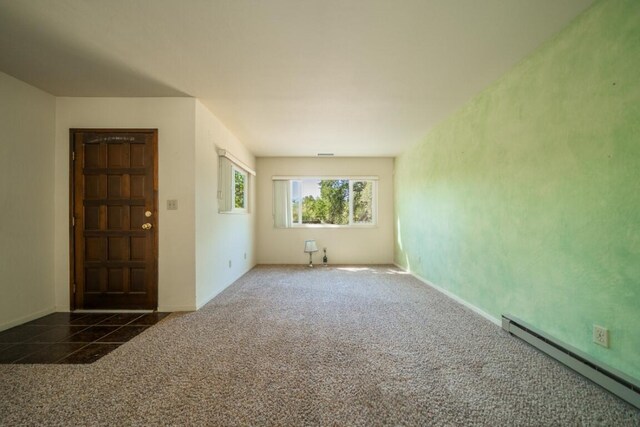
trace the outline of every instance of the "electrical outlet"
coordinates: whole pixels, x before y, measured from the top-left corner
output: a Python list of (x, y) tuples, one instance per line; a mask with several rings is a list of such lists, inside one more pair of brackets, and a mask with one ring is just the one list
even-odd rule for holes
[(597, 325), (593, 325), (593, 342), (606, 348), (610, 347), (609, 346), (609, 332), (607, 328)]
[(178, 208), (178, 201), (174, 199), (170, 200), (167, 200), (167, 210), (177, 210)]
[(245, 251), (244, 256), (245, 261), (247, 259), (247, 255)]
[(233, 267), (232, 266), (232, 262), (233, 261), (229, 260), (228, 263), (229, 268)]

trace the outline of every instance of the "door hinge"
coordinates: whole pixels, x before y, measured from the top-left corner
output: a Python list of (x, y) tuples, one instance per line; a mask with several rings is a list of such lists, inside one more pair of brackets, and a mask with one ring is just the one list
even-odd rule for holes
[(72, 216), (72, 227), (75, 227), (75, 216)]
[(74, 282), (73, 287), (73, 292), (75, 295), (76, 291), (76, 285)]
[(73, 151), (72, 154), (72, 160), (75, 161), (75, 151)]

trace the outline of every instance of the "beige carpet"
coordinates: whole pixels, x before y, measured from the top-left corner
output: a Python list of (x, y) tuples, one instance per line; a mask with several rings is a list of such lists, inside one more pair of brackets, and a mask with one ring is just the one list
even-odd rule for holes
[(198, 312), (172, 315), (92, 365), (0, 365), (0, 425), (470, 425), (640, 425), (640, 412), (511, 336), (489, 322), (392, 267), (311, 268), (297, 267), (256, 267)]

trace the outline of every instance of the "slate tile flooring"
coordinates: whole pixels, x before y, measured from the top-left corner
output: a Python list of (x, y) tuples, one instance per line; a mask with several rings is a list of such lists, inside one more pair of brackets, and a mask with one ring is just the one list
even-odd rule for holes
[(0, 364), (83, 364), (92, 363), (157, 323), (171, 313), (54, 313), (2, 332), (0, 332)]

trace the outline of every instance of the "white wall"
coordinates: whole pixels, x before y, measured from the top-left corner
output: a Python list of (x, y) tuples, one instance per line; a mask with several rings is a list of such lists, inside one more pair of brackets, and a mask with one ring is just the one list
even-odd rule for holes
[(53, 215), (54, 209), (53, 184), (54, 162), (55, 97), (0, 72), (0, 297), (0, 330), (31, 320), (54, 311), (55, 302), (52, 282), (53, 270), (54, 228)]
[[(257, 202), (258, 208), (257, 231), (257, 262), (261, 264), (303, 264), (308, 262), (308, 255), (303, 252), (304, 239), (316, 239), (319, 248), (326, 247), (330, 264), (392, 264), (393, 257), (393, 158), (257, 158)], [(300, 228), (278, 229), (274, 228), (272, 215), (273, 195), (272, 176), (351, 176), (355, 175), (366, 176), (379, 175), (378, 190), (378, 223), (376, 227), (368, 228)], [(315, 262), (320, 262), (322, 256), (320, 251), (314, 255)]]
[(195, 170), (196, 205), (195, 217), (196, 259), (196, 300), (199, 308), (243, 274), (255, 265), (255, 191), (253, 187), (255, 180), (250, 175), (249, 190), (249, 214), (219, 214), (217, 196), (218, 174), (218, 148), (225, 149), (249, 166), (255, 169), (255, 158), (240, 142), (200, 101), (196, 101)]
[[(159, 240), (159, 311), (195, 310), (195, 188), (195, 99), (189, 98), (57, 98), (55, 169), (55, 271), (56, 309), (69, 310), (69, 233), (68, 226), (69, 204), (69, 128), (157, 128), (159, 149), (159, 216), (158, 220)], [(166, 207), (166, 199), (178, 199), (178, 210), (168, 211)]]

